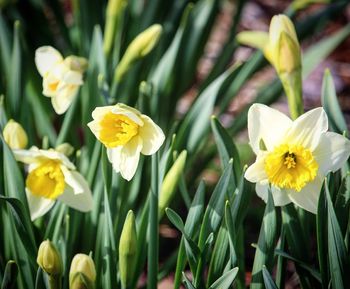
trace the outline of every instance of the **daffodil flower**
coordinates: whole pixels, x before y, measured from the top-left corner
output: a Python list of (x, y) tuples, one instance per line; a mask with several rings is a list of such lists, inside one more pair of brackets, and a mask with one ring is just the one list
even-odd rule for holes
[(82, 175), (76, 171), (75, 165), (71, 163), (65, 155), (54, 150), (43, 150), (33, 147), (28, 150), (13, 150), (16, 160), (28, 164), (28, 174), (26, 180), (26, 194), (30, 212), (31, 219), (34, 220), (46, 214), (53, 206), (57, 200), (61, 201), (71, 207), (82, 212), (86, 212), (91, 210), (93, 201), (90, 189), (86, 181)]
[(266, 203), (269, 186), (271, 186), (272, 195), (276, 206), (282, 206), (292, 202), (310, 212), (316, 213), (319, 196), (324, 178), (329, 172), (339, 170), (350, 156), (350, 141), (341, 135), (328, 131), (328, 118), (323, 108), (316, 108), (302, 115), (294, 121), (278, 111), (261, 104), (253, 104), (248, 113), (248, 132), (251, 146), (257, 157), (255, 162), (245, 171), (245, 178), (251, 182), (256, 183), (256, 192)]
[(124, 179), (131, 180), (136, 171), (141, 153), (145, 155), (151, 155), (158, 151), (164, 141), (165, 137), (160, 127), (153, 122), (152, 119), (135, 109), (123, 104), (118, 104), (111, 106), (97, 107), (92, 113), (93, 120), (88, 125), (98, 140), (106, 146), (108, 158), (116, 172), (121, 174)]
[(77, 94), (80, 86), (83, 84), (83, 73), (87, 66), (87, 62), (85, 58), (74, 56), (70, 56), (64, 59), (60, 53), (57, 50), (50, 46), (44, 46), (37, 49), (35, 53), (35, 62), (38, 70), (43, 79), (43, 95), (50, 97), (54, 109), (57, 114), (62, 114), (67, 110)]

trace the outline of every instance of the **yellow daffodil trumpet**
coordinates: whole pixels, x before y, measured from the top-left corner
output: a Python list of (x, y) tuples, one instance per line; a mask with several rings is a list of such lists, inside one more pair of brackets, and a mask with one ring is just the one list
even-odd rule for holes
[(28, 165), (28, 174), (26, 180), (26, 194), (30, 212), (31, 218), (33, 221), (45, 214), (54, 206), (56, 199), (79, 211), (86, 212), (92, 210), (92, 196), (89, 186), (83, 176), (77, 172), (75, 167), (68, 159), (65, 155), (52, 149), (48, 150), (43, 150), (33, 147), (28, 150), (13, 150), (16, 160), (24, 163)]
[(343, 136), (332, 132), (328, 132), (328, 118), (323, 108), (316, 108), (300, 116), (294, 121), (278, 111), (261, 104), (253, 104), (248, 113), (248, 132), (251, 146), (257, 157), (255, 162), (245, 171), (245, 179), (256, 184), (256, 193), (266, 202), (270, 185), (275, 206), (282, 206), (292, 202), (304, 209), (315, 214), (317, 210), (318, 199), (324, 178), (329, 172), (339, 170), (350, 156), (350, 141)]
[(98, 140), (106, 146), (108, 159), (112, 163), (114, 170), (118, 173), (120, 172), (122, 177), (127, 180), (131, 180), (135, 173), (138, 165), (140, 154), (147, 155), (151, 155), (158, 151), (164, 141), (165, 137), (163, 132), (160, 127), (153, 122), (152, 119), (133, 108), (123, 104), (117, 104), (113, 106), (97, 107), (92, 113), (93, 121), (87, 124)]

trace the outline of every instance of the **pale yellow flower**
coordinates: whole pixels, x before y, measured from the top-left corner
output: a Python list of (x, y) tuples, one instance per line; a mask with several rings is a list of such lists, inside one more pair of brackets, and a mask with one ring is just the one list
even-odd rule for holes
[(85, 58), (74, 56), (70, 56), (65, 59), (62, 56), (57, 50), (50, 46), (44, 46), (37, 49), (35, 53), (35, 62), (38, 70), (43, 79), (43, 95), (50, 97), (54, 109), (57, 114), (63, 114), (69, 107), (76, 96), (80, 87), (83, 83), (83, 73), (87, 67), (87, 62)]
[(140, 154), (151, 155), (158, 151), (164, 141), (165, 137), (160, 127), (153, 122), (152, 119), (135, 109), (123, 104), (117, 104), (113, 106), (97, 107), (92, 114), (93, 120), (88, 125), (91, 130), (99, 141), (103, 143), (106, 147), (109, 160), (112, 164), (114, 169), (117, 173), (121, 173), (122, 177), (127, 180), (131, 180), (135, 173), (138, 165)]
[(91, 192), (89, 186), (84, 178), (76, 169), (74, 165), (68, 159), (65, 155), (54, 150), (43, 150), (33, 147), (28, 150), (13, 150), (16, 160), (28, 164), (28, 174), (26, 180), (26, 192), (31, 218), (33, 221), (47, 213), (53, 206), (57, 200), (61, 201), (74, 209), (84, 212), (91, 211), (93, 202)]
[(23, 149), (27, 146), (28, 142), (27, 134), (21, 125), (12, 119), (11, 118), (5, 126), (3, 132), (3, 134), (5, 141), (11, 149)]
[(253, 104), (248, 113), (248, 129), (250, 144), (257, 157), (256, 161), (246, 171), (245, 178), (251, 182), (256, 183), (256, 193), (267, 202), (268, 188), (270, 184), (275, 206), (281, 206), (292, 202), (306, 210), (313, 213), (317, 212), (318, 199), (324, 178), (329, 172), (339, 170), (350, 156), (350, 141), (341, 135), (328, 131), (328, 118), (323, 108), (316, 108), (302, 115), (294, 121), (278, 111), (261, 104)]
[(56, 248), (53, 243), (48, 240), (44, 240), (40, 245), (38, 251), (37, 259), (37, 263), (41, 268), (44, 271), (48, 274), (52, 276), (61, 276), (63, 273), (63, 268), (62, 259), (60, 254)]

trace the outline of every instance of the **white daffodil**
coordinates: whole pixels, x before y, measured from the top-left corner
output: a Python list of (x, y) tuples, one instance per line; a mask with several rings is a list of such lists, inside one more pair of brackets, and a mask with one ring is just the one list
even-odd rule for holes
[(157, 151), (164, 142), (165, 137), (161, 128), (157, 125), (147, 116), (142, 114), (137, 110), (126, 105), (122, 104), (117, 104), (113, 106), (97, 107), (92, 113), (93, 120), (88, 125), (91, 130), (99, 141), (107, 147), (107, 153), (109, 160), (112, 164), (114, 169), (117, 173), (121, 173), (122, 177), (127, 180), (131, 180), (135, 173), (138, 165), (140, 154), (151, 155)]
[(35, 53), (35, 62), (38, 70), (43, 79), (43, 94), (48, 97), (50, 97), (54, 109), (57, 114), (63, 114), (68, 108), (76, 96), (80, 87), (83, 83), (83, 74), (87, 66), (87, 62), (85, 58), (74, 56), (70, 56), (64, 59), (60, 53), (57, 50), (50, 46), (44, 46), (37, 49)]
[(261, 104), (253, 104), (248, 113), (248, 132), (251, 146), (257, 157), (256, 161), (246, 171), (245, 178), (251, 182), (256, 183), (256, 192), (266, 203), (270, 184), (275, 206), (282, 206), (292, 202), (306, 210), (313, 213), (317, 212), (318, 199), (324, 178), (329, 172), (339, 170), (350, 156), (350, 141), (341, 135), (328, 131), (328, 118), (323, 108), (316, 108), (302, 115), (294, 121), (278, 111)]
[(52, 208), (56, 200), (62, 201), (69, 206), (79, 211), (86, 212), (91, 210), (93, 202), (90, 189), (86, 181), (82, 175), (76, 171), (75, 167), (68, 159), (65, 155), (54, 150), (43, 150), (33, 147), (28, 150), (13, 150), (16, 160), (28, 164), (28, 174), (26, 180), (26, 194), (32, 221), (42, 216)]

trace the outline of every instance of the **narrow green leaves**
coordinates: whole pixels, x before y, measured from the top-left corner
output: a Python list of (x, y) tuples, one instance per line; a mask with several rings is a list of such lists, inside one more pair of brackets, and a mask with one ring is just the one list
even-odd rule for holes
[(231, 285), (235, 279), (237, 275), (239, 269), (237, 267), (225, 273), (208, 288), (209, 289), (226, 289), (230, 288)]
[(4, 274), (1, 286), (1, 289), (14, 289), (16, 284), (16, 279), (18, 272), (18, 267), (15, 261), (9, 260), (6, 265)]
[(269, 189), (268, 201), (265, 209), (263, 221), (260, 231), (257, 247), (255, 254), (254, 262), (252, 272), (252, 282), (250, 288), (253, 289), (264, 288), (263, 278), (262, 273), (262, 267), (265, 266), (271, 270), (273, 265), (274, 259), (274, 250), (276, 241), (277, 227), (277, 219), (273, 199), (272, 195)]

